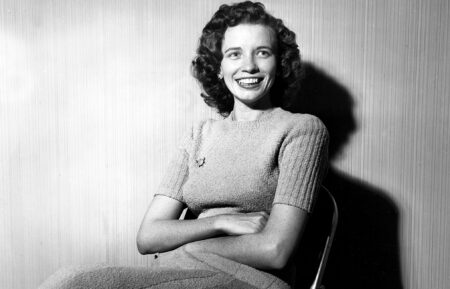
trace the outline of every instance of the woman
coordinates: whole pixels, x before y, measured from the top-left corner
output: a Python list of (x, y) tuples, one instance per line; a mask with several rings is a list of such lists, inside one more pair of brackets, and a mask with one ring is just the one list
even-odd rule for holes
[[(144, 217), (137, 238), (138, 251), (143, 254), (155, 253), (150, 269), (121, 269), (130, 287), (144, 276), (152, 281), (144, 286), (150, 288), (153, 283), (168, 289), (171, 285), (193, 288), (288, 288), (292, 266), (291, 257), (300, 238), (326, 167), (327, 131), (320, 120), (310, 115), (293, 114), (282, 109), (297, 86), (300, 72), (300, 59), (294, 35), (281, 21), (268, 14), (261, 3), (244, 2), (232, 5), (222, 5), (203, 30), (193, 67), (194, 76), (198, 79), (203, 89), (202, 96), (207, 104), (217, 109), (224, 119), (202, 121), (191, 130), (170, 164), (169, 168)], [(117, 268), (109, 268), (108, 274), (96, 269), (85, 271), (95, 277), (109, 275), (113, 279), (120, 279)], [(179, 220), (185, 206), (193, 214), (193, 219)]]

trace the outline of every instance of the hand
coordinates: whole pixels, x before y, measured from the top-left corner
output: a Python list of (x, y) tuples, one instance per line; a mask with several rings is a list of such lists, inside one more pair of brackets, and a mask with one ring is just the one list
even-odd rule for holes
[(263, 212), (241, 213), (220, 215), (218, 221), (218, 226), (225, 234), (230, 235), (239, 235), (252, 234), (260, 232), (265, 226), (267, 222), (269, 216), (266, 212), (262, 211)]

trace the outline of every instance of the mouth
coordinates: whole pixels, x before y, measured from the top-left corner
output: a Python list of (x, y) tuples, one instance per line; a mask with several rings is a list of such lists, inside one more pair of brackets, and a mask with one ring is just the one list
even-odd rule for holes
[(263, 78), (261, 77), (247, 77), (249, 78), (244, 78), (236, 79), (236, 81), (238, 84), (240, 86), (244, 88), (253, 88), (258, 87), (261, 82), (263, 81)]

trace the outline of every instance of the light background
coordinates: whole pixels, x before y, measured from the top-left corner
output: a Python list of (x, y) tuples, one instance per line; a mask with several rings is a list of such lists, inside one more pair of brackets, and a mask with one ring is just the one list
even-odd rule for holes
[[(72, 0), (64, 1), (0, 0), (0, 287), (13, 289), (34, 288), (61, 266), (102, 262), (121, 265), (146, 265), (146, 258), (139, 255), (135, 247), (135, 235), (141, 219), (180, 136), (195, 121), (215, 114), (202, 103), (197, 85), (190, 75), (190, 64), (202, 27), (223, 1), (102, 1)], [(404, 288), (448, 288), (450, 267), (450, 135), (449, 131), (450, 117), (450, 25), (449, 0), (337, 1), (330, 0), (290, 1), (264, 1), (268, 10), (282, 19), (297, 35), (303, 57), (348, 90), (355, 104), (353, 110), (357, 126), (340, 156), (332, 162), (335, 169), (385, 193), (398, 209), (398, 234), (401, 276)]]

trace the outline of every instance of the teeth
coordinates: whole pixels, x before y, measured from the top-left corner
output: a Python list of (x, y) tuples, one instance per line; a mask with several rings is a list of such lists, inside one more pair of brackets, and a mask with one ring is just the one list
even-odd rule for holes
[(257, 78), (246, 78), (238, 80), (239, 83), (242, 84), (254, 84), (259, 82), (259, 79)]

